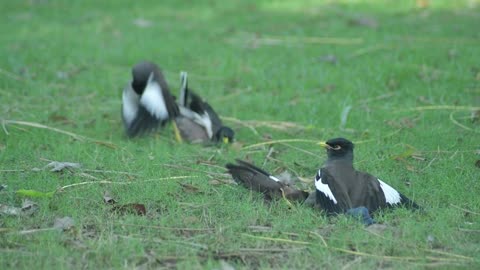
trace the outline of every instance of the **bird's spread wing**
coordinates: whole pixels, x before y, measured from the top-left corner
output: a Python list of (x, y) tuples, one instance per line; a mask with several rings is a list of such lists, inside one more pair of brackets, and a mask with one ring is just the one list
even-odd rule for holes
[(131, 86), (130, 82), (124, 89), (122, 95), (122, 117), (125, 127), (128, 128), (135, 118), (137, 114), (139, 105), (139, 95), (135, 93), (135, 92)]
[(127, 134), (129, 137), (133, 137), (156, 129), (164, 122), (151, 115), (143, 106), (139, 106), (136, 116), (127, 128)]
[(244, 161), (237, 160), (238, 164), (232, 164), (230, 163), (226, 165), (227, 170), (232, 176), (235, 181), (245, 186), (250, 189), (264, 193), (267, 192), (279, 192), (282, 187), (282, 184), (269, 174), (253, 165)]
[(316, 197), (316, 201), (318, 205), (328, 213), (338, 213), (343, 212), (341, 208), (338, 204), (337, 200), (334, 195), (330, 186), (329, 185), (332, 181), (332, 177), (326, 170), (320, 169), (317, 173), (315, 177)]
[[(181, 113), (181, 115), (174, 120), (180, 132), (182, 138), (189, 142), (194, 143), (204, 143), (210, 141), (204, 127), (200, 125), (194, 121), (190, 118), (185, 116)], [(182, 112), (183, 107), (180, 107)]]
[(417, 204), (396, 190), (392, 187), (381, 180), (377, 179), (380, 184), (380, 187), (385, 197), (386, 204), (389, 206), (405, 206), (409, 208), (418, 209), (420, 208)]
[(231, 174), (235, 181), (243, 185), (252, 190), (264, 193), (269, 199), (274, 197), (279, 198), (283, 196), (289, 200), (304, 202), (309, 193), (283, 184), (279, 179), (271, 175), (265, 171), (247, 162), (237, 159), (237, 164), (227, 164), (226, 166), (230, 174)]
[(158, 82), (153, 79), (153, 72), (149, 78), (147, 84), (143, 93), (140, 99), (140, 105), (144, 107), (146, 111), (150, 113), (151, 116), (159, 120), (167, 120), (169, 117), (169, 112), (167, 108), (166, 102), (162, 93), (162, 88)]

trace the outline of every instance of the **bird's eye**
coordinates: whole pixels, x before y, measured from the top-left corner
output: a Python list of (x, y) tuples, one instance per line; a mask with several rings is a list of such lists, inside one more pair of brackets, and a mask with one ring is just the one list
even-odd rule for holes
[(335, 145), (335, 146), (331, 148), (334, 150), (340, 150), (341, 148), (341, 146), (339, 145)]

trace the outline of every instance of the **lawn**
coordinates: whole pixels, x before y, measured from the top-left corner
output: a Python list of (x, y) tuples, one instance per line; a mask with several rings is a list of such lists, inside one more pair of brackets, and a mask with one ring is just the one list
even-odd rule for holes
[[(2, 2), (0, 65), (0, 269), (140, 269), (163, 268), (196, 269), (352, 269), (480, 268), (480, 61), (480, 1), (372, 1), (283, 1), (62, 1), (32, 0)], [(321, 212), (298, 204), (290, 206), (283, 200), (265, 202), (262, 196), (235, 185), (223, 166), (236, 158), (247, 159), (275, 174), (287, 171), (299, 179), (297, 186), (313, 191), (313, 177), (327, 156), (315, 142), (342, 136), (356, 142), (355, 167), (376, 175), (424, 207), (424, 213), (400, 209), (378, 213), (376, 220), (383, 225), (370, 229), (344, 216), (328, 218)], [(180, 70), (189, 71), (190, 86), (205, 98), (236, 132), (236, 144), (216, 147), (175, 143), (171, 125), (155, 134), (133, 139), (125, 137), (120, 112), (122, 87), (130, 80), (130, 68), (145, 58), (162, 66), (173, 94), (178, 95)], [(52, 161), (80, 163), (81, 167), (53, 172), (47, 165)]]

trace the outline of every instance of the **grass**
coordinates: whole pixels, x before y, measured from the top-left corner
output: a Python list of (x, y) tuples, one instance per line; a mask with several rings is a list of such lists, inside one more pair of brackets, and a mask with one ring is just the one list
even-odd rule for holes
[[(39, 207), (33, 215), (0, 216), (0, 269), (151, 268), (222, 268), (222, 260), (237, 268), (295, 268), (360, 269), (383, 268), (406, 269), (431, 267), (475, 269), (479, 267), (480, 217), (478, 152), (479, 148), (480, 65), (478, 1), (431, 1), (427, 8), (419, 8), (414, 1), (276, 1), (166, 1), (103, 1), (12, 1), (2, 4), (0, 63), (0, 119), (33, 123), (74, 133), (77, 137), (42, 128), (4, 121), (4, 130), (0, 132), (0, 183), (9, 186), (0, 192), (0, 204), (19, 207), (23, 199), (14, 192), (21, 189), (49, 192), (63, 186), (90, 181), (94, 183), (69, 187), (50, 198), (31, 198)], [(318, 141), (342, 135), (356, 142), (356, 167), (380, 177), (423, 206), (427, 213), (414, 213), (401, 209), (385, 212), (376, 219), (387, 226), (383, 232), (371, 232), (346, 217), (327, 218), (320, 212), (297, 205), (291, 209), (282, 201), (265, 204), (261, 196), (234, 185), (221, 167), (235, 158), (248, 158), (270, 171), (278, 173), (286, 169), (310, 181), (325, 158), (325, 152), (310, 142), (281, 142), (249, 148), (245, 146), (272, 140), (295, 139)], [(143, 58), (153, 60), (163, 67), (172, 91), (176, 95), (181, 69), (189, 72), (191, 86), (207, 99), (236, 131), (238, 144), (217, 148), (175, 143), (171, 127), (158, 134), (130, 140), (125, 137), (120, 117), (121, 89), (129, 79), (131, 66)], [(120, 204), (145, 204), (147, 211), (145, 216), (115, 212), (102, 200), (105, 191)], [(82, 163), (82, 169), (55, 173), (43, 168), (50, 160)], [(63, 232), (37, 229), (51, 228), (56, 218), (73, 217), (74, 227)], [(295, 123), (284, 129), (285, 123), (274, 126), (275, 121)], [(305, 188), (313, 189), (312, 183), (304, 183)]]

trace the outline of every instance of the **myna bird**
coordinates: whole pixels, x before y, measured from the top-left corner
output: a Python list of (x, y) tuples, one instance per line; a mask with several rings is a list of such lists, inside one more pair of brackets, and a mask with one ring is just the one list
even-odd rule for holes
[(343, 213), (353, 208), (362, 207), (366, 207), (371, 213), (383, 208), (399, 206), (404, 206), (409, 208), (418, 209), (419, 206), (389, 185), (372, 175), (367, 173), (356, 170), (353, 165), (353, 156), (354, 144), (350, 141), (343, 138), (336, 138), (320, 144), (327, 149), (327, 160), (323, 166), (317, 173), (315, 178), (316, 196), (316, 203), (328, 213)]
[[(123, 89), (122, 104), (122, 117), (126, 132), (129, 137), (134, 137), (164, 126), (167, 122), (173, 119), (179, 115), (179, 110), (174, 98), (171, 94), (165, 79), (160, 68), (152, 62), (145, 61), (137, 64), (132, 68), (132, 81)], [(179, 138), (178, 131), (176, 130), (177, 139)]]
[(188, 87), (188, 83), (187, 72), (181, 72), (181, 85), (179, 103), (180, 116), (182, 116), (175, 120), (180, 131), (181, 136), (188, 141), (196, 143), (200, 142), (201, 143), (210, 142), (219, 143), (217, 142), (229, 143), (233, 142), (234, 136), (234, 132), (231, 128), (224, 126), (220, 118), (210, 105)]
[(247, 162), (236, 159), (237, 164), (233, 164), (229, 163), (225, 165), (228, 171), (236, 182), (250, 189), (265, 194), (266, 199), (281, 198), (283, 197), (290, 201), (294, 201), (303, 202), (309, 195), (307, 191), (300, 190), (281, 181), (276, 177), (261, 169)]

